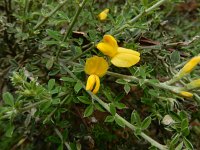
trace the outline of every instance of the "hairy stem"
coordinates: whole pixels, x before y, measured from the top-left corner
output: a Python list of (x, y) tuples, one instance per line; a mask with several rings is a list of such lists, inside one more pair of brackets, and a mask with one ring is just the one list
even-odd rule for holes
[[(174, 86), (170, 86), (164, 83), (156, 83), (149, 81), (151, 80), (146, 79), (142, 81), (144, 82), (143, 83), (151, 86), (159, 88), (170, 91), (174, 93), (178, 94), (180, 89), (179, 88)], [(130, 76), (121, 74), (108, 71), (107, 70), (107, 74), (115, 77), (126, 79), (131, 81), (135, 81), (135, 82), (139, 83), (141, 79), (139, 79), (133, 76)]]

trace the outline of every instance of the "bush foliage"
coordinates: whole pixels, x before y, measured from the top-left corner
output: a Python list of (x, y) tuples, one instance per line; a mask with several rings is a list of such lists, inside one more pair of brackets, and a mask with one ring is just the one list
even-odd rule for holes
[[(5, 0), (0, 2), (0, 89), (2, 95), (0, 101), (0, 146), (2, 150), (13, 149), (56, 149), (60, 150), (67, 149), (71, 150), (90, 149), (158, 149), (165, 150), (198, 149), (200, 145), (198, 138), (200, 131), (200, 113), (199, 109), (200, 99), (200, 88), (199, 72), (200, 34), (200, 3), (196, 0), (184, 2), (179, 0), (71, 0)], [(130, 67), (122, 68), (113, 65), (111, 59), (95, 47), (102, 40), (104, 35), (111, 35), (116, 39), (119, 46), (140, 52), (140, 62)], [(108, 70), (104, 76), (100, 78), (101, 82), (99, 91), (95, 94), (85, 89), (88, 76), (84, 71), (85, 62), (89, 58), (96, 55), (102, 57), (108, 62), (109, 66)], [(105, 12), (102, 20), (98, 15), (106, 8), (110, 10)]]

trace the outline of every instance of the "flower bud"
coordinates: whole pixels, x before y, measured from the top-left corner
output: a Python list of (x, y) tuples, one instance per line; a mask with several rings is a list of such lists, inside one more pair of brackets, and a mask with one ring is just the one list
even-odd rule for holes
[(198, 80), (194, 80), (190, 82), (190, 83), (186, 85), (186, 88), (189, 90), (193, 89), (198, 88), (200, 87), (200, 79), (196, 79)]
[(197, 57), (193, 57), (190, 61), (186, 63), (184, 67), (179, 71), (178, 76), (180, 78), (181, 78), (186, 75), (190, 73), (194, 68), (194, 67), (198, 66), (197, 65), (200, 61), (200, 56), (195, 56)]
[(106, 9), (102, 11), (98, 16), (99, 20), (103, 21), (106, 20), (107, 16), (109, 12), (109, 9)]
[(189, 92), (185, 91), (181, 91), (179, 94), (184, 97), (190, 98), (193, 97), (193, 94)]

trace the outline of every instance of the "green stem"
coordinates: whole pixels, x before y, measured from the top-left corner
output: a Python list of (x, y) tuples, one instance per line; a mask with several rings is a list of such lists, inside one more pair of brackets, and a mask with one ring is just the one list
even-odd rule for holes
[(143, 11), (132, 19), (130, 20), (117, 30), (113, 33), (114, 35), (120, 32), (126, 28), (129, 24), (133, 24), (135, 22), (144, 15), (148, 14), (150, 12), (161, 5), (168, 0), (161, 0), (159, 1), (149, 8)]
[(12, 113), (17, 114), (19, 112), (23, 112), (37, 106), (38, 105), (39, 105), (45, 102), (49, 101), (49, 98), (48, 100), (46, 99), (41, 101), (40, 101), (32, 104), (26, 107), (21, 108), (17, 110), (15, 109), (8, 114), (4, 115), (1, 117), (0, 116), (0, 120), (3, 119), (9, 118), (11, 115), (9, 114), (14, 114)]
[[(91, 97), (95, 100), (105, 109), (110, 113), (110, 108), (108, 104), (103, 101), (97, 96), (92, 93), (93, 92), (88, 91), (85, 89), (85, 85), (72, 73), (69, 69), (62, 64), (61, 65), (66, 72), (73, 78), (81, 83), (82, 86)], [(163, 145), (159, 143), (147, 135), (143, 132), (142, 131), (140, 135), (143, 137), (143, 138), (149, 142), (154, 146), (160, 149), (161, 150), (167, 150), (167, 146), (165, 145)], [(116, 113), (115, 116), (116, 117), (117, 117), (129, 128), (134, 131), (135, 131), (136, 127), (130, 123), (122, 117)]]
[(64, 43), (71, 32), (72, 29), (77, 20), (78, 17), (81, 11), (87, 0), (83, 0), (81, 4), (79, 4), (79, 7), (73, 19), (73, 20), (69, 26), (69, 27), (63, 39), (63, 41)]
[[(141, 136), (150, 143), (154, 146), (160, 149), (161, 150), (167, 150), (167, 146), (161, 144), (156, 141), (147, 135), (143, 132), (139, 135)], [(134, 131), (135, 131), (135, 126), (130, 123), (119, 115), (117, 114), (114, 116), (117, 117), (122, 121), (123, 121), (123, 122), (126, 126)]]
[[(62, 41), (65, 42), (71, 32), (72, 29), (75, 24), (80, 13), (83, 7), (87, 1), (88, 0), (83, 0), (81, 4), (79, 4), (79, 7), (70, 25), (69, 26), (69, 27)], [(61, 51), (61, 47), (60, 47), (57, 52), (56, 56), (56, 60), (58, 60), (59, 55)]]
[[(59, 107), (56, 108), (45, 118), (43, 122), (44, 124), (51, 119), (52, 115), (57, 111)], [(69, 98), (69, 95), (68, 95), (63, 99), (65, 100), (61, 101), (60, 106), (64, 104), (63, 103)]]
[(19, 109), (20, 112), (22, 112), (30, 109), (36, 106), (46, 102), (50, 100), (48, 99), (49, 100), (46, 99), (41, 101), (40, 101), (32, 104), (26, 107)]
[[(178, 87), (170, 86), (164, 83), (158, 83), (150, 82), (150, 80), (146, 79), (142, 81), (144, 82), (143, 83), (151, 86), (160, 88), (166, 90), (170, 91), (177, 94), (179, 93), (179, 89)], [(135, 82), (139, 83), (141, 79), (139, 79), (133, 76), (130, 76), (121, 74), (108, 71), (107, 70), (107, 74), (113, 76), (120, 78), (126, 79), (131, 81), (135, 81)]]
[(180, 78), (177, 78), (176, 75), (170, 80), (165, 82), (167, 85), (171, 85), (180, 80)]
[(68, 0), (66, 0), (64, 1), (57, 5), (57, 6), (54, 10), (49, 13), (49, 15), (45, 16), (36, 26), (35, 25), (33, 29), (36, 30), (42, 25), (53, 15), (62, 7), (66, 4), (64, 3), (67, 3)]

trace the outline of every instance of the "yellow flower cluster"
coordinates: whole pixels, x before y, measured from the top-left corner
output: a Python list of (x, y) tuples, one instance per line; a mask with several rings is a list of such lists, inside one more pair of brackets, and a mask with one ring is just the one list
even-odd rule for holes
[[(140, 58), (140, 53), (130, 49), (123, 48), (118, 46), (117, 42), (113, 36), (109, 35), (104, 35), (103, 40), (99, 43), (97, 44), (97, 48), (104, 54), (110, 57), (111, 59), (111, 63), (118, 67), (130, 67), (134, 65), (139, 62)], [(84, 69), (86, 74), (90, 75), (88, 78), (86, 86), (86, 90), (90, 90), (91, 91), (95, 94), (97, 93), (100, 87), (100, 81), (99, 77), (101, 77), (105, 74), (108, 69), (108, 64), (106, 60), (104, 58), (96, 56), (92, 56), (94, 57), (89, 58), (86, 60), (85, 69)]]

